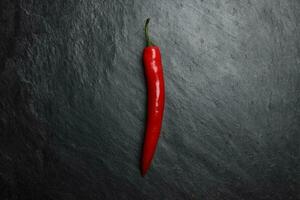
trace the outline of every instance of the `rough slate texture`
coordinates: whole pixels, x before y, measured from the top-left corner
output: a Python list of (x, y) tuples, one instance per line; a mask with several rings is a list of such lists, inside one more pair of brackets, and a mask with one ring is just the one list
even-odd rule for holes
[[(0, 176), (0, 200), (41, 200), (140, 199), (151, 200), (184, 199), (219, 200), (278, 200), (300, 199), (300, 57), (300, 0), (185, 0), (126, 0), (51, 0), (47, 1), (19, 0), (0, 0)], [(152, 17), (150, 26), (152, 38), (162, 49), (166, 86), (166, 106), (163, 130), (152, 166), (146, 177), (142, 178), (139, 171), (139, 163), (145, 123), (146, 91), (141, 55), (144, 44), (143, 25), (146, 17)]]

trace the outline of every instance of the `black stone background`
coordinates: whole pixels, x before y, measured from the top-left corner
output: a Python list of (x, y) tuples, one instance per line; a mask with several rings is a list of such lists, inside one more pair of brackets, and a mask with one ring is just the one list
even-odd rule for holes
[[(165, 200), (169, 199), (230, 200), (278, 200), (300, 199), (300, 165), (299, 155), (300, 137), (300, 0), (106, 0), (0, 0), (0, 173), (0, 200), (51, 200), (128, 199)], [(151, 17), (150, 31), (153, 39), (162, 49), (166, 88), (166, 106), (162, 133), (152, 166), (146, 177), (142, 178), (139, 171), (139, 163), (145, 123), (146, 89), (141, 56), (145, 41), (143, 31), (144, 19)]]

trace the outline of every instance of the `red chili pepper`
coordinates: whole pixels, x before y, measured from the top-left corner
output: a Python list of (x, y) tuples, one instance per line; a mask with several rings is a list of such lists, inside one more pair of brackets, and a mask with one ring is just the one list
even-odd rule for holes
[(148, 32), (148, 26), (150, 19), (148, 18), (145, 24), (145, 33), (147, 45), (144, 49), (143, 54), (143, 62), (145, 70), (145, 74), (147, 82), (147, 117), (145, 135), (143, 147), (143, 151), (141, 163), (141, 173), (143, 177), (149, 168), (155, 152), (159, 137), (162, 124), (164, 108), (165, 98), (165, 94), (164, 83), (162, 62), (161, 55), (159, 47), (154, 45), (152, 41), (150, 40)]

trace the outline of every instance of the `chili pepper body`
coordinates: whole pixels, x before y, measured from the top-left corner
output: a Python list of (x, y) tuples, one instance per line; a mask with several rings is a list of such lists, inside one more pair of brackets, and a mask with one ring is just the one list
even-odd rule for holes
[[(165, 92), (163, 72), (162, 62), (160, 50), (158, 46), (153, 45), (153, 43), (149, 41), (149, 38), (147, 38), (147, 44), (148, 46), (144, 48), (143, 55), (143, 61), (145, 74), (146, 78), (147, 88), (147, 115), (145, 135), (144, 140), (142, 157), (141, 164), (141, 173), (143, 177), (148, 170), (151, 164), (156, 148), (159, 138), (162, 125), (164, 108), (165, 100)], [(146, 27), (149, 22), (147, 18)]]

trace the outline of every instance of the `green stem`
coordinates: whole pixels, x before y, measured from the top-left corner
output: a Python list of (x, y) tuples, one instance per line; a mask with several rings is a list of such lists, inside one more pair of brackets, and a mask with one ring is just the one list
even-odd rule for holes
[(148, 46), (152, 46), (155, 44), (150, 40), (149, 36), (148, 25), (150, 21), (150, 18), (147, 18), (146, 21), (144, 29), (145, 33), (146, 41), (146, 45)]

